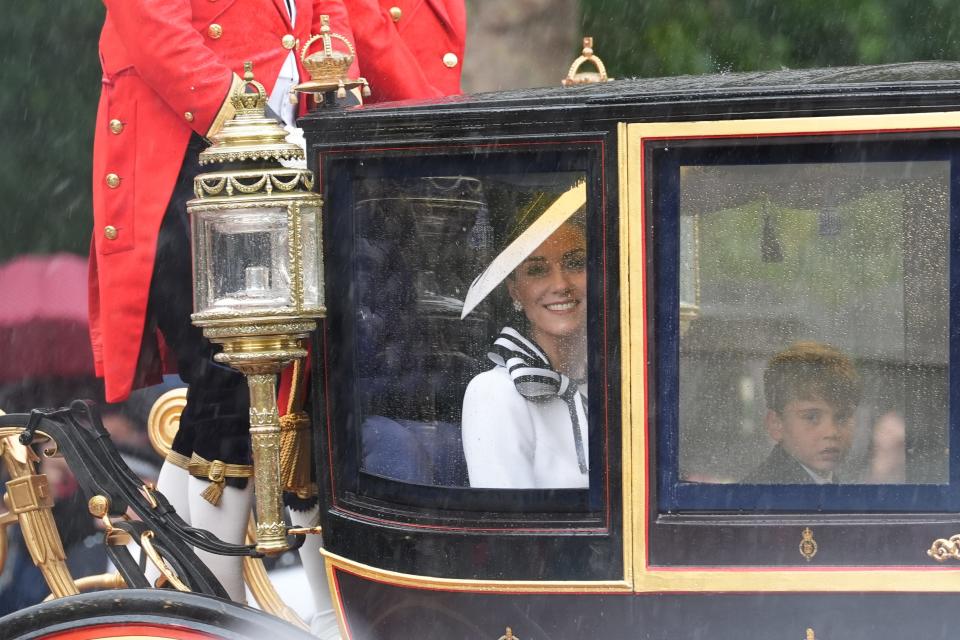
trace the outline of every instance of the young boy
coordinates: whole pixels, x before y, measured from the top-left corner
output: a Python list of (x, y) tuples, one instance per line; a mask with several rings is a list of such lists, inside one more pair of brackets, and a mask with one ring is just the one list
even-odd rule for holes
[(810, 341), (796, 343), (775, 355), (770, 361), (764, 373), (764, 386), (767, 408), (765, 422), (768, 433), (777, 444), (764, 462), (742, 481), (748, 484), (822, 484), (836, 482), (836, 469), (847, 454), (853, 435), (853, 413), (861, 398), (861, 381), (853, 364), (847, 356), (829, 345)]

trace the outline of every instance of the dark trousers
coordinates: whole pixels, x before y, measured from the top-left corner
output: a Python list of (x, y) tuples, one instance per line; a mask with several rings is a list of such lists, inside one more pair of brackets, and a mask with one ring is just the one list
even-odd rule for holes
[[(189, 458), (194, 452), (206, 459), (236, 464), (250, 464), (249, 425), (249, 397), (245, 376), (226, 366), (215, 362), (212, 356), (220, 349), (203, 337), (202, 331), (191, 323), (190, 318), (193, 308), (189, 217), (186, 210), (186, 202), (194, 197), (193, 178), (203, 171), (198, 162), (198, 154), (206, 146), (201, 137), (192, 135), (177, 181), (160, 228), (147, 310), (147, 327), (158, 327), (175, 358), (180, 377), (189, 385), (186, 408), (181, 416), (179, 430), (173, 442), (174, 451)], [(240, 488), (246, 485), (246, 479), (227, 478), (227, 483)]]

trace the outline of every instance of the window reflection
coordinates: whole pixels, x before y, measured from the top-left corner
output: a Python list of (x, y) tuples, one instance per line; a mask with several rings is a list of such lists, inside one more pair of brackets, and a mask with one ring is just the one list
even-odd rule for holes
[[(947, 481), (947, 380), (949, 169), (947, 161), (690, 166), (680, 168), (682, 228), (695, 228), (695, 241), (681, 241), (679, 265), (696, 264), (695, 275), (681, 276), (694, 283), (695, 313), (683, 326), (680, 341), (680, 480), (694, 482), (800, 483), (822, 481), (849, 483), (943, 483)], [(764, 379), (772, 361), (793, 349), (824, 350), (849, 362), (862, 392), (843, 401), (831, 392), (840, 378), (796, 390), (786, 403), (772, 402)], [(807, 458), (800, 475), (763, 474), (764, 464), (805, 462), (797, 444), (784, 436), (795, 420), (811, 420), (813, 416), (836, 427), (827, 444), (811, 445), (820, 460)]]
[(587, 273), (585, 218), (586, 188), (582, 171), (510, 175), (368, 178), (354, 182), (355, 243), (354, 288), (357, 366), (356, 390), (361, 436), (361, 468), (368, 473), (415, 484), (510, 488), (586, 488), (588, 484), (586, 309)]

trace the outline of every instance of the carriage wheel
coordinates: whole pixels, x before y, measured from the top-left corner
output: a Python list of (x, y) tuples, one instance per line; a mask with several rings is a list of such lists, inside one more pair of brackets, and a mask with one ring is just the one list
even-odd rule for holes
[(4, 639), (14, 640), (104, 640), (136, 637), (140, 640), (240, 640), (270, 638), (289, 640), (316, 640), (313, 636), (267, 613), (205, 595), (153, 589), (126, 589), (126, 590), (85, 593), (39, 604), (0, 619)]

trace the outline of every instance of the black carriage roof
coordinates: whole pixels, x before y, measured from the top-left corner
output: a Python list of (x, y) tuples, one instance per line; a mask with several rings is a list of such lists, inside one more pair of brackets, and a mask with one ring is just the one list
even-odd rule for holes
[(819, 91), (831, 86), (854, 88), (865, 85), (874, 88), (910, 85), (945, 85), (960, 89), (960, 62), (932, 61), (869, 66), (857, 66), (811, 69), (787, 69), (751, 72), (737, 72), (652, 78), (632, 78), (566, 88), (560, 86), (511, 90), (450, 97), (434, 100), (386, 103), (368, 106), (369, 110), (379, 109), (429, 107), (434, 109), (446, 107), (461, 108), (471, 106), (521, 104), (529, 102), (598, 103), (630, 102), (654, 97), (681, 94), (723, 93), (729, 95), (745, 92), (797, 90), (807, 86)]
[[(559, 86), (462, 95), (429, 100), (382, 103), (340, 110), (318, 110), (300, 121), (305, 130), (321, 132), (326, 139), (351, 138), (364, 129), (363, 135), (379, 137), (395, 125), (419, 127), (426, 123), (451, 132), (459, 126), (482, 126), (496, 113), (500, 125), (512, 128), (522, 121), (531, 125), (538, 120), (570, 121), (666, 118), (717, 117), (751, 114), (762, 118), (777, 115), (818, 115), (872, 111), (960, 110), (960, 62), (934, 61), (882, 65), (722, 73), (710, 75), (620, 79), (609, 82), (566, 88)], [(352, 136), (338, 130), (344, 114), (358, 130)]]

